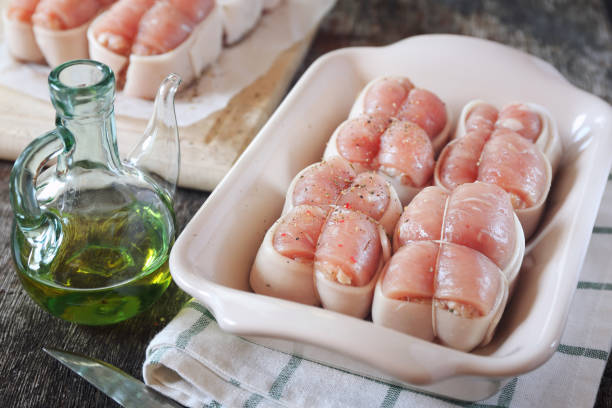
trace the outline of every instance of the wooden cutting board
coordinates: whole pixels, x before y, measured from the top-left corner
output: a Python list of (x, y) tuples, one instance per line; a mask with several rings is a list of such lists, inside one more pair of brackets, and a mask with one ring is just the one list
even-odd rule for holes
[[(266, 121), (282, 99), (314, 36), (314, 31), (305, 38), (278, 55), (270, 70), (232, 98), (225, 108), (192, 125), (180, 127), (179, 132), (181, 148), (181, 164), (179, 186), (209, 191), (215, 187)], [(49, 101), (43, 101), (0, 85), (0, 159), (14, 160), (32, 139), (53, 128), (55, 111)], [(117, 125), (119, 148), (122, 155), (128, 154), (140, 139), (147, 122), (143, 120), (117, 115)], [(9, 0), (0, 0), (1, 9)]]

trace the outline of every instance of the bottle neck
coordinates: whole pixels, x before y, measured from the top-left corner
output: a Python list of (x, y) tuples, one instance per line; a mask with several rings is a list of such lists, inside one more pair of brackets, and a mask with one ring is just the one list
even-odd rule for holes
[(71, 167), (120, 169), (120, 164), (117, 146), (113, 108), (115, 89), (115, 82), (114, 75), (109, 67), (98, 62), (90, 60), (75, 60), (64, 63), (53, 70), (49, 76), (49, 87), (51, 100), (56, 110), (56, 125), (65, 127), (74, 137), (74, 145), (71, 152), (58, 158), (58, 171), (62, 172)]
[(118, 170), (121, 166), (117, 145), (114, 113), (112, 106), (105, 112), (95, 116), (82, 116), (64, 117), (58, 116), (56, 122), (64, 126), (74, 135), (75, 143), (71, 156), (72, 165), (96, 168), (105, 167), (111, 170)]

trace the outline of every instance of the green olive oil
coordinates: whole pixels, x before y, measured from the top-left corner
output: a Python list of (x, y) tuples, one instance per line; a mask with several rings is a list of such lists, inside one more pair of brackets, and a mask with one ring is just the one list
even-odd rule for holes
[[(37, 270), (31, 270), (28, 265), (31, 247), (19, 229), (13, 226), (13, 254), (18, 275), (25, 289), (36, 302), (52, 314), (65, 320), (88, 325), (112, 324), (134, 316), (147, 308), (158, 299), (171, 282), (168, 264), (168, 257), (174, 237), (174, 216), (171, 209), (159, 208), (137, 201), (108, 213), (82, 214), (59, 217), (62, 228), (61, 244), (55, 257), (49, 265), (43, 265)], [(172, 223), (168, 223), (168, 211), (171, 215)]]

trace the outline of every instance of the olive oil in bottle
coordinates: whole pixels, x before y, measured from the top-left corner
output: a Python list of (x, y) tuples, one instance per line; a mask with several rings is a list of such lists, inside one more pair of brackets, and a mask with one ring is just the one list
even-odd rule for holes
[(174, 225), (168, 223), (167, 208), (156, 207), (137, 201), (122, 208), (114, 209), (108, 214), (87, 214), (71, 215), (60, 218), (62, 226), (62, 237), (58, 252), (51, 263), (34, 272), (27, 267), (31, 247), (18, 229), (13, 228), (13, 251), (19, 277), (25, 289), (37, 303), (54, 315), (66, 320), (91, 325), (109, 324), (124, 320), (146, 309), (165, 291), (171, 280), (168, 265), (168, 257), (174, 235)]

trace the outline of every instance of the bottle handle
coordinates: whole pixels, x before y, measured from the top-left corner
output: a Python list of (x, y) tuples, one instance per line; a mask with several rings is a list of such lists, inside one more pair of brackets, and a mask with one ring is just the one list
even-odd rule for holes
[(61, 160), (65, 164), (66, 156), (59, 156), (63, 153), (69, 153), (74, 145), (74, 137), (70, 131), (60, 125), (53, 130), (33, 140), (18, 157), (11, 172), (9, 184), (11, 205), (14, 213), (16, 225), (33, 248), (29, 261), (30, 267), (36, 270), (41, 263), (49, 263), (54, 257), (61, 235), (61, 227), (59, 221), (55, 215), (41, 208), (36, 197), (36, 181), (44, 164), (48, 161), (58, 156), (58, 168)]

